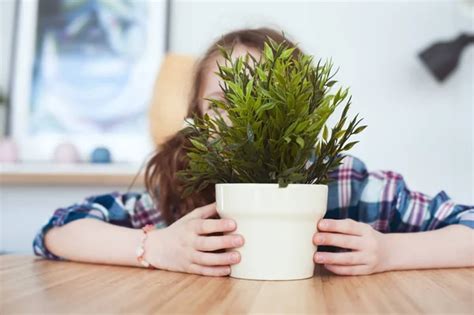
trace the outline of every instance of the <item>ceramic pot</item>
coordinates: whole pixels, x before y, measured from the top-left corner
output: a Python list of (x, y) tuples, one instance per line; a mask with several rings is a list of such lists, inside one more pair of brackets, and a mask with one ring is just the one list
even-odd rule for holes
[(317, 228), (317, 222), (326, 214), (328, 189), (326, 185), (291, 184), (284, 188), (279, 188), (277, 184), (216, 184), (216, 196), (217, 210), (221, 218), (230, 218), (236, 221), (237, 229), (232, 233), (243, 235), (246, 244), (236, 250), (241, 254), (241, 262), (232, 266), (230, 276), (236, 278), (260, 280), (292, 280), (309, 278), (313, 276), (315, 265), (313, 259), (316, 248), (312, 241), (313, 236)]

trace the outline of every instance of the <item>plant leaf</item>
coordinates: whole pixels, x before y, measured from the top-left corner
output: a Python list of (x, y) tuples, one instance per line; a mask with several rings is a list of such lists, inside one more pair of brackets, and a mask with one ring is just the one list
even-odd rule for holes
[(296, 141), (299, 145), (302, 149), (303, 148), (305, 143), (303, 137), (302, 139), (299, 135), (296, 139)]
[(207, 147), (195, 139), (190, 139), (191, 143), (198, 149), (202, 151), (207, 151)]

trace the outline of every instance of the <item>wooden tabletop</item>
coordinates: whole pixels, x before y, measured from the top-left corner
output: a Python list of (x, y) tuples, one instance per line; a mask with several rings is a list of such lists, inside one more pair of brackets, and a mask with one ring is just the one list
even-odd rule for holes
[(0, 314), (27, 313), (192, 313), (200, 314), (295, 313), (323, 314), (328, 313), (402, 313), (406, 314), (425, 313), (449, 314), (457, 313), (474, 314), (474, 268), (390, 272), (367, 276), (336, 276), (319, 269), (312, 279), (293, 281), (253, 281), (228, 278), (214, 278), (185, 274), (136, 268), (47, 261), (29, 256), (15, 256), (5, 255), (0, 257)]

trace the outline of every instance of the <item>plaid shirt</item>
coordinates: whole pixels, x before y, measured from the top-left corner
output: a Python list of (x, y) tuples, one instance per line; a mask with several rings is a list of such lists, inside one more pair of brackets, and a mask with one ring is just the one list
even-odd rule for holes
[[(414, 232), (438, 229), (451, 224), (461, 224), (474, 229), (474, 206), (467, 206), (454, 203), (443, 190), (433, 197), (409, 190), (401, 175), (390, 171), (368, 172), (363, 162), (351, 156), (347, 156), (339, 167), (330, 173), (329, 177), (333, 180), (329, 183), (328, 208), (325, 218), (340, 219), (348, 218), (369, 224), (375, 229), (384, 233), (397, 232)], [(61, 259), (47, 250), (44, 241), (44, 237), (48, 230), (82, 218), (93, 218), (126, 227), (141, 228), (147, 224), (151, 224), (165, 228), (166, 224), (160, 213), (160, 204), (154, 204), (148, 193), (128, 193), (122, 194), (115, 192), (114, 193), (90, 197), (81, 203), (56, 210), (45, 226), (41, 229), (35, 238), (33, 244), (35, 254), (41, 256), (52, 259)]]

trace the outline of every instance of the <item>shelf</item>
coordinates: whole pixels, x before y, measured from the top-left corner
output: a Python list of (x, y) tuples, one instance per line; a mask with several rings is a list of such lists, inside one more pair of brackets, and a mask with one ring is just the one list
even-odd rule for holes
[(139, 175), (140, 165), (136, 164), (64, 164), (42, 163), (2, 163), (0, 166), (0, 185), (24, 185), (28, 184), (35, 185), (58, 185), (62, 184), (67, 185), (130, 185), (138, 174), (134, 185), (143, 186), (143, 170)]

